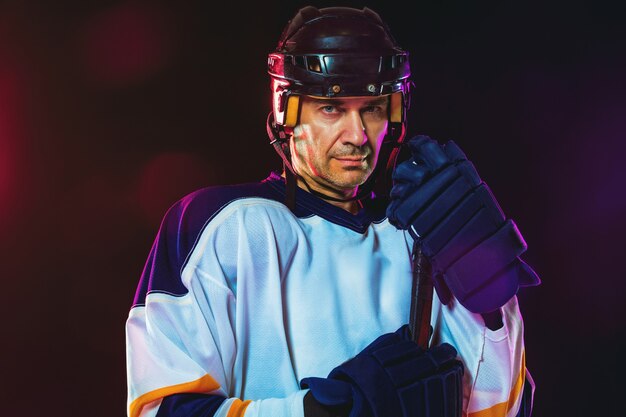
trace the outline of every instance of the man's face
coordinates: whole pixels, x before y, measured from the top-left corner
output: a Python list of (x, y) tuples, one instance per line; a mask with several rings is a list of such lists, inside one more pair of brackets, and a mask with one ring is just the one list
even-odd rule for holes
[(327, 99), (308, 97), (301, 97), (300, 124), (295, 128), (291, 143), (292, 162), (297, 173), (305, 179), (310, 186), (318, 191), (340, 195), (353, 194), (358, 186), (365, 182), (375, 167), (383, 139), (387, 130), (388, 118), (388, 95), (379, 97), (350, 97), (334, 99)]

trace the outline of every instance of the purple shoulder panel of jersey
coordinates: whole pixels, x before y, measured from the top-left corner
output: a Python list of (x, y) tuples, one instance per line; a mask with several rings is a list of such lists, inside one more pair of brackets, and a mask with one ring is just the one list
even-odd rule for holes
[(183, 296), (188, 292), (181, 280), (181, 272), (189, 255), (193, 249), (199, 236), (210, 221), (216, 215), (227, 205), (237, 199), (255, 197), (277, 200), (283, 198), (275, 187), (269, 185), (270, 181), (265, 180), (260, 182), (227, 186), (218, 186), (204, 188), (189, 194), (172, 205), (163, 218), (160, 228), (154, 241), (140, 278), (133, 302), (133, 307), (145, 304), (145, 298), (148, 293), (156, 292), (165, 293), (175, 296)]

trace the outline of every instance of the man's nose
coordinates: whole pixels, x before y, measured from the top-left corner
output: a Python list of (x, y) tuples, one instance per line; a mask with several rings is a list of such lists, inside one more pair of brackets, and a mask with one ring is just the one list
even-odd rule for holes
[(358, 110), (346, 111), (342, 135), (341, 138), (344, 143), (349, 143), (355, 146), (361, 146), (367, 141), (367, 137), (361, 113)]

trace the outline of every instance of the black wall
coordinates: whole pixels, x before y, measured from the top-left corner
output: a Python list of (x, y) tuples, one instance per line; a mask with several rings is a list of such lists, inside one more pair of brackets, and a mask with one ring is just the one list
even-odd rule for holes
[[(328, 2), (268, 2), (249, 7), (229, 1), (222, 13), (204, 1), (11, 1), (0, 3), (0, 223), (2, 348), (2, 416), (122, 416), (125, 412), (124, 323), (144, 261), (165, 209), (177, 199), (202, 186), (259, 180), (281, 164), (266, 140), (264, 123), (271, 102), (264, 63), (286, 21), (303, 5), (328, 6)], [(537, 383), (535, 416), (622, 416), (620, 396), (624, 390), (625, 277), (623, 264), (626, 226), (626, 116), (626, 44), (625, 13), (619, 2), (462, 2), (414, 1), (410, 6), (381, 2), (334, 4), (372, 7), (388, 22), (400, 44), (410, 51), (415, 84), (408, 132), (459, 143), (494, 192), (506, 214), (516, 220), (530, 247), (524, 258), (542, 275), (543, 286), (522, 290), (519, 295), (526, 326), (527, 363)]]

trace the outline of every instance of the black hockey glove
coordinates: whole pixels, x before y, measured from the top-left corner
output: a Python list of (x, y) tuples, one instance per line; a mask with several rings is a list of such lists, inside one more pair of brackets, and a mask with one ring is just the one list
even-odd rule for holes
[(506, 218), (488, 187), (481, 179), (473, 165), (455, 143), (450, 141), (443, 146), (426, 136), (416, 136), (407, 142), (413, 157), (398, 165), (393, 174), (394, 185), (391, 191), (391, 202), (386, 210), (389, 221), (398, 228), (407, 230), (421, 245), (423, 254), (429, 258), (432, 264), (434, 284), (441, 301), (445, 304), (450, 300), (450, 292), (469, 310), (476, 313), (485, 313), (495, 310), (505, 304), (518, 290), (519, 286), (539, 285), (540, 281), (536, 273), (518, 257), (527, 249), (526, 243), (512, 220)]
[(461, 417), (462, 382), (463, 368), (461, 361), (456, 360), (457, 351), (447, 343), (425, 350), (410, 340), (408, 326), (404, 325), (396, 332), (382, 335), (353, 358), (332, 370), (327, 378), (306, 378), (301, 381), (301, 387), (310, 389), (305, 400), (305, 417), (325, 416), (372, 417)]

